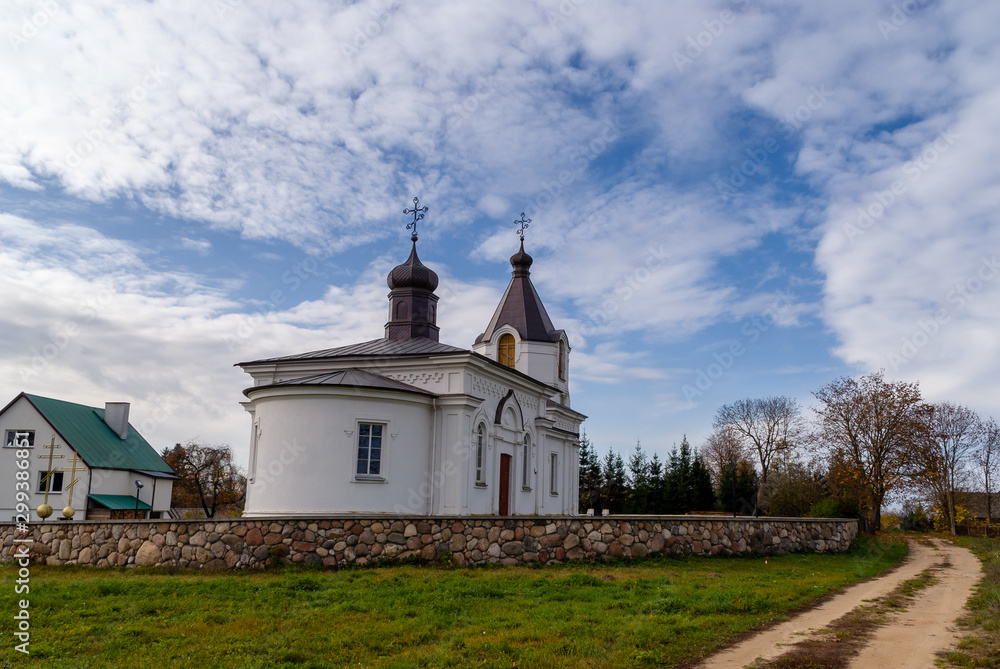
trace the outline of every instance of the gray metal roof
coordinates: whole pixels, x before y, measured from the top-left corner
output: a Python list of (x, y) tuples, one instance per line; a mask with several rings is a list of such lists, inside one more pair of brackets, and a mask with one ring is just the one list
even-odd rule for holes
[(299, 385), (305, 386), (314, 385), (371, 388), (402, 391), (430, 395), (434, 394), (423, 389), (383, 376), (358, 369), (352, 368), (335, 372), (318, 374), (286, 380), (267, 386), (260, 386), (248, 389), (247, 393), (263, 387), (269, 387)]
[(468, 354), (469, 350), (447, 345), (422, 337), (412, 339), (398, 340), (378, 339), (336, 348), (315, 351), (292, 355), (238, 363), (237, 366), (266, 363), (317, 360), (350, 357), (394, 357), (440, 355)]

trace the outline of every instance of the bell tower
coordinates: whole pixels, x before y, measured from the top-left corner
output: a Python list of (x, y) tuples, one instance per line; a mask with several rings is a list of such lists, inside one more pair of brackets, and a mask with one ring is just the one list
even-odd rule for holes
[(391, 340), (403, 340), (423, 337), (439, 342), (439, 329), (436, 323), (438, 297), (433, 292), (438, 285), (438, 276), (429, 268), (422, 264), (417, 254), (416, 243), (418, 239), (416, 227), (418, 221), (422, 220), (428, 208), (419, 206), (419, 199), (415, 197), (413, 201), (413, 208), (404, 209), (404, 214), (413, 214), (414, 220), (407, 225), (407, 229), (413, 229), (411, 237), (412, 247), (409, 259), (392, 269), (387, 278), (387, 284), (390, 289), (389, 298), (389, 319), (385, 326), (385, 338)]

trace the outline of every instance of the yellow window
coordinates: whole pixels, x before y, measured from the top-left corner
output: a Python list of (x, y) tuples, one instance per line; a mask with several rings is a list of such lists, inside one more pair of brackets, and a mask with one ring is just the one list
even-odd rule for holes
[(515, 364), (515, 339), (510, 333), (501, 335), (498, 344), (498, 362), (506, 366), (513, 368)]

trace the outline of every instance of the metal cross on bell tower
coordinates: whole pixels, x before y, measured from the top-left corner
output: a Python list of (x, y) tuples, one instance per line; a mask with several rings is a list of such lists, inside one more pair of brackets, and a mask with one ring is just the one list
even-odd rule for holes
[(428, 206), (419, 207), (419, 197), (413, 197), (413, 208), (404, 208), (403, 214), (406, 215), (413, 214), (414, 218), (412, 222), (408, 223), (406, 227), (408, 230), (412, 228), (411, 240), (416, 243), (417, 239), (417, 222), (423, 219), (425, 214), (428, 210)]
[(523, 211), (520, 219), (513, 221), (520, 226), (516, 232), (519, 236), (522, 243), (524, 240), (524, 232), (529, 226), (531, 219), (526, 219)]

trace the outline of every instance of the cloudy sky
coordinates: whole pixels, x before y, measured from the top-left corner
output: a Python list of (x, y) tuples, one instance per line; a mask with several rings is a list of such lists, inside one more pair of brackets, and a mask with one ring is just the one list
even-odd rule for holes
[(570, 332), (573, 400), (598, 448), (629, 449), (636, 441), (663, 454), (686, 433), (696, 445), (707, 435), (717, 406), (744, 397), (783, 394), (811, 403), (811, 392), (835, 378), (885, 368), (889, 379), (918, 380), (929, 400), (951, 399), (1000, 418), (1000, 225), (1000, 41), (1000, 3), (985, 1), (835, 2), (541, 0), (537, 2), (192, 0), (184, 2), (13, 0), (0, 5), (0, 389), (5, 404), (21, 390), (97, 406), (109, 400), (132, 402), (132, 420), (157, 448), (194, 438), (231, 444), (245, 461), (250, 423), (239, 403), (250, 379), (232, 364), (382, 337), (387, 308), (385, 275), (409, 253), (403, 208), (416, 196), (431, 208), (420, 230), (420, 257), (439, 273), (441, 340), (468, 348), (485, 327), (509, 278), (520, 213), (532, 219), (525, 246), (535, 259), (532, 277), (556, 325)]

